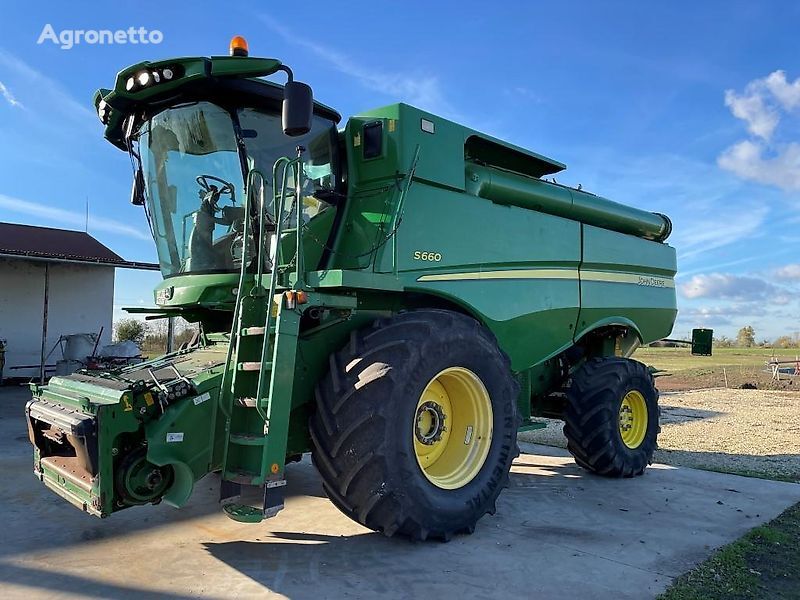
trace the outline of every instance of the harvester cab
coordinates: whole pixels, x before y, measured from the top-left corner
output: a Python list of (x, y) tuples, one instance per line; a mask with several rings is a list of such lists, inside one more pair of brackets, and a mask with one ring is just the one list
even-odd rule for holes
[[(672, 229), (668, 218), (544, 179), (566, 168), (562, 163), (402, 103), (352, 116), (341, 129), (336, 111), (314, 100), (310, 87), (294, 80), (292, 71), (276, 59), (249, 57), (244, 39), (234, 38), (230, 56), (180, 58), (134, 64), (118, 74), (113, 89), (99, 89), (94, 102), (107, 140), (130, 155), (134, 170), (132, 202), (143, 207), (154, 238), (163, 280), (154, 291), (155, 308), (129, 310), (157, 318), (180, 316), (201, 326), (196, 343), (141, 364), (104, 373), (79, 372), (35, 387), (27, 412), (36, 475), (51, 489), (88, 513), (104, 517), (134, 505), (163, 502), (179, 507), (188, 501), (195, 483), (205, 476), (219, 479), (220, 500), (230, 518), (253, 523), (276, 514), (283, 506), (287, 464), (310, 452), (331, 502), (354, 520), (387, 535), (446, 539), (458, 532), (471, 532), (507, 483), (518, 430), (540, 427), (535, 416), (563, 418), (570, 449), (581, 467), (610, 476), (638, 476), (652, 458), (658, 427), (657, 392), (648, 368), (629, 358), (639, 344), (666, 337), (675, 321), (675, 250), (664, 242)], [(288, 79), (283, 86), (264, 79), (277, 74)]]

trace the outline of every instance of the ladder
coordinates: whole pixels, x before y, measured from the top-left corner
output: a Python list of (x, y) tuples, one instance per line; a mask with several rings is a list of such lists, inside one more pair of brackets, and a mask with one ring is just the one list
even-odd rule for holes
[[(280, 157), (273, 167), (273, 223), (267, 224), (265, 200), (265, 177), (261, 171), (252, 168), (247, 178), (241, 266), (225, 368), (221, 384), (219, 405), (225, 419), (220, 500), (227, 515), (236, 521), (254, 523), (273, 516), (283, 508), (285, 484), (284, 470), (300, 317), (286, 301), (283, 293), (276, 295), (280, 274), (279, 265), (287, 262), (282, 255), (280, 241), (284, 230), (286, 201), (292, 197), (293, 203), (289, 214), (295, 213), (298, 225), (296, 254), (293, 259), (296, 272), (294, 289), (303, 288), (301, 233), (302, 221), (301, 181), (302, 173), (302, 148), (298, 147), (297, 158)], [(255, 207), (258, 212), (257, 251), (250, 242), (250, 222)], [(272, 265), (268, 285), (264, 286), (264, 259), (267, 255)], [(275, 242), (270, 253), (268, 230), (273, 232)], [(258, 263), (254, 273), (247, 268), (254, 257)], [(294, 190), (287, 186), (289, 173), (294, 175)], [(257, 494), (257, 502), (245, 501)]]

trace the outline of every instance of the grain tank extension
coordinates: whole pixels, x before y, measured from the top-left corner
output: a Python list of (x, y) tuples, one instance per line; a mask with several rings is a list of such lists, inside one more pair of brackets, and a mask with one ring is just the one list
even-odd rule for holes
[(119, 72), (112, 88), (98, 90), (94, 103), (107, 140), (129, 155), (134, 166), (132, 202), (145, 208), (164, 278), (154, 291), (154, 307), (129, 309), (158, 319), (178, 315), (201, 326), (196, 340), (175, 352), (108, 373), (79, 372), (36, 387), (26, 410), (36, 475), (51, 491), (99, 518), (141, 504), (185, 505), (202, 477), (218, 486), (221, 506), (232, 519), (256, 523), (280, 511), (292, 463), (310, 451), (328, 497), (347, 516), (386, 535), (442, 539), (473, 530), (484, 513), (492, 513), (517, 451), (517, 431), (542, 427), (536, 417), (563, 418), (570, 451), (582, 468), (611, 477), (639, 476), (651, 461), (658, 431), (658, 393), (647, 367), (629, 358), (638, 345), (667, 337), (676, 318), (675, 250), (665, 243), (672, 227), (668, 218), (545, 180), (566, 165), (403, 103), (358, 114), (343, 122), (336, 111), (314, 100), (312, 91), (278, 60), (248, 57), (244, 41), (235, 37), (230, 56), (177, 58), (136, 64)]

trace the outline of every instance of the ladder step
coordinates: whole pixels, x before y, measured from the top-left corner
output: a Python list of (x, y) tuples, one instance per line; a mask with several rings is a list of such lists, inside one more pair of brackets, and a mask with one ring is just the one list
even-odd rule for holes
[(250, 523), (256, 523), (268, 518), (275, 516), (278, 512), (284, 508), (284, 502), (286, 479), (270, 480), (262, 487), (263, 499), (263, 507), (258, 507), (248, 504), (236, 502), (223, 505), (223, 510), (228, 517), (239, 522)]
[[(263, 336), (265, 332), (265, 327), (246, 327), (241, 330), (241, 336)], [(271, 325), (270, 329), (270, 333), (273, 334), (275, 333), (275, 327)]]
[(230, 442), (240, 445), (249, 446), (265, 445), (267, 439), (263, 434), (243, 433), (230, 433), (229, 438)]
[(263, 508), (259, 508), (243, 504), (231, 503), (223, 506), (223, 510), (228, 517), (238, 522), (247, 523), (260, 523), (265, 517)]
[[(239, 371), (246, 371), (250, 372), (262, 370), (262, 363), (259, 361), (252, 361), (250, 362), (240, 362), (236, 365)], [(264, 370), (271, 370), (272, 366), (272, 362), (264, 363)]]
[(255, 408), (258, 403), (256, 398), (252, 397), (241, 397), (236, 399), (237, 405), (242, 407), (251, 408)]

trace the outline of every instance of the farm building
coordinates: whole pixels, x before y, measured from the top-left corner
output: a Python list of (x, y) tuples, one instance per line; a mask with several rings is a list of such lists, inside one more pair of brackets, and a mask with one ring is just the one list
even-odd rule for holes
[(158, 265), (127, 261), (85, 232), (6, 223), (0, 223), (0, 338), (5, 344), (5, 364), (1, 374), (6, 377), (39, 378), (45, 372), (52, 374), (53, 365), (61, 356), (58, 350), (51, 354), (45, 367), (44, 360), (63, 335), (103, 332), (99, 344), (105, 344), (111, 341), (115, 268), (123, 268), (155, 270)]

